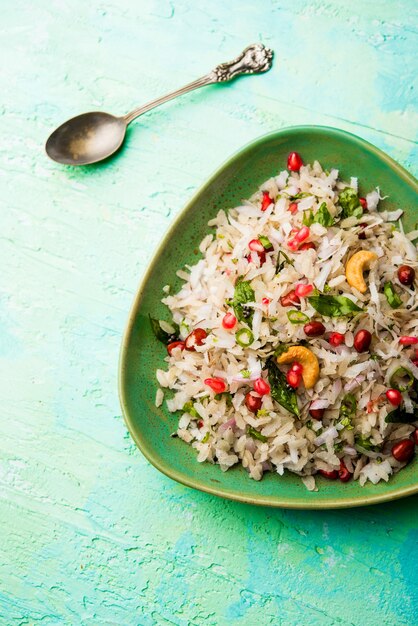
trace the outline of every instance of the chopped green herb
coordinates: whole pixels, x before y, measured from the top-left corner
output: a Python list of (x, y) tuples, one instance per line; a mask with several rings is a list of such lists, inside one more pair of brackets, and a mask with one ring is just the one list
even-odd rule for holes
[(260, 235), (259, 234), (258, 239), (263, 246), (266, 251), (270, 251), (273, 249), (273, 245), (270, 240), (266, 236), (262, 235)]
[(252, 375), (251, 374), (250, 370), (243, 370), (240, 372), (243, 378), (248, 378)]
[(280, 273), (283, 269), (286, 264), (294, 265), (294, 261), (288, 257), (288, 256), (283, 250), (279, 250), (276, 263), (276, 274)]
[(334, 219), (328, 210), (327, 206), (324, 201), (320, 206), (318, 210), (315, 215), (315, 219), (314, 221), (320, 224), (325, 227), (331, 227), (334, 223)]
[(232, 396), (230, 392), (222, 392), (224, 393), (215, 394), (214, 398), (216, 401), (220, 401), (224, 398), (228, 407), (232, 405)]
[(227, 243), (228, 247), (231, 249), (235, 248), (234, 247), (234, 246), (230, 240), (228, 238)]
[(239, 277), (236, 282), (235, 286), (234, 297), (232, 301), (232, 305), (236, 316), (239, 321), (251, 324), (252, 322), (254, 312), (251, 307), (246, 306), (246, 303), (255, 302), (255, 294), (253, 289), (251, 286), (249, 281), (242, 280), (242, 277)]
[(340, 419), (340, 424), (345, 428), (348, 430), (353, 430), (354, 427), (353, 427), (351, 423), (351, 419), (348, 417), (346, 417), (341, 420)]
[(192, 401), (190, 401), (185, 403), (182, 410), (184, 413), (188, 413), (190, 415), (195, 418), (200, 418), (200, 416), (196, 409), (195, 410), (194, 405)]
[(314, 223), (315, 220), (313, 212), (310, 208), (309, 210), (303, 212), (303, 214), (302, 221), (304, 225), (309, 227), (310, 226)]
[(152, 330), (155, 336), (158, 340), (166, 345), (177, 340), (179, 335), (179, 327), (177, 324), (171, 323), (174, 329), (174, 333), (169, 333), (165, 331), (161, 328), (160, 321), (154, 318), (153, 319), (149, 314), (149, 318)]
[(354, 428), (351, 423), (354, 416), (356, 412), (357, 406), (357, 402), (355, 396), (350, 393), (345, 395), (341, 403), (339, 416), (341, 425), (348, 430), (352, 430)]
[(259, 432), (254, 428), (252, 427), (248, 427), (248, 431), (247, 431), (250, 436), (263, 442), (265, 442), (267, 441), (267, 437), (266, 437)]
[(257, 412), (257, 417), (265, 417), (269, 415), (270, 414), (270, 410), (263, 408), (264, 409), (259, 409)]
[(357, 407), (357, 403), (356, 399), (354, 395), (349, 393), (344, 396), (340, 406), (340, 417), (354, 417)]
[(400, 307), (403, 303), (401, 299), (398, 294), (397, 294), (391, 281), (389, 281), (384, 284), (384, 293), (388, 302), (391, 307), (395, 309)]
[(363, 213), (363, 210), (359, 201), (358, 195), (353, 188), (348, 187), (339, 194), (339, 198), (338, 202), (342, 208), (342, 218), (347, 218), (353, 216), (357, 218), (361, 217)]
[(344, 296), (336, 296), (319, 294), (319, 295), (310, 296), (308, 300), (314, 309), (322, 315), (330, 317), (341, 317), (355, 314), (363, 310), (359, 307), (350, 299)]
[(232, 258), (231, 261), (233, 264), (237, 264), (238, 263), (238, 259), (236, 258)]
[(308, 420), (305, 424), (306, 427), (310, 429), (312, 429), (313, 423), (313, 421), (312, 420)]
[(300, 192), (296, 194), (291, 196), (288, 196), (289, 200), (293, 201), (296, 200), (311, 196), (313, 194), (306, 192)]
[(331, 292), (332, 290), (332, 288), (327, 284), (325, 284), (323, 290), (325, 294)]
[(240, 346), (245, 348), (249, 346), (253, 343), (254, 339), (254, 336), (252, 332), (247, 328), (242, 328), (236, 332), (235, 337), (237, 342)]
[(415, 379), (411, 371), (404, 367), (399, 367), (392, 375), (390, 379), (390, 387), (398, 390), (402, 392), (406, 391), (414, 385)]
[(361, 434), (357, 434), (356, 436), (355, 434), (355, 445), (356, 445), (366, 450), (377, 452), (380, 452), (381, 448), (381, 446), (373, 444), (371, 441), (371, 437), (365, 437), (365, 436)]
[(377, 354), (371, 354), (369, 357), (370, 360), (376, 361), (380, 361), (381, 359), (381, 357)]
[(201, 442), (202, 443), (207, 443), (210, 437), (210, 434), (208, 430), (202, 439)]
[(221, 234), (217, 234), (217, 238), (220, 239), (224, 239), (225, 237), (225, 235)]
[(271, 390), (271, 395), (276, 402), (295, 415), (299, 417), (300, 416), (297, 400), (297, 396), (295, 390), (289, 386), (284, 375), (278, 367), (273, 358), (269, 358), (266, 364), (268, 371), (268, 377)]
[(334, 444), (334, 452), (337, 454), (343, 451), (344, 445), (344, 443), (343, 442), (339, 442)]
[(309, 321), (309, 317), (305, 314), (303, 312), (296, 310), (291, 310), (287, 312), (287, 316), (289, 320), (292, 324), (303, 324)]

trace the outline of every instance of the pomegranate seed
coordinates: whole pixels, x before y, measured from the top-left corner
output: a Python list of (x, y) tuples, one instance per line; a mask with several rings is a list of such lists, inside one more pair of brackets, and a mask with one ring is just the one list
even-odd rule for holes
[(268, 298), (264, 297), (263, 299), (262, 297), (262, 303), (264, 306), (268, 306), (270, 304), (271, 300)]
[(228, 330), (234, 328), (237, 322), (237, 318), (232, 313), (228, 312), (229, 313), (226, 313), (222, 320), (222, 324), (223, 328)]
[(265, 212), (264, 211), (272, 204), (272, 200), (270, 197), (269, 193), (265, 191), (262, 192), (262, 196), (261, 211)]
[(328, 338), (328, 342), (335, 347), (340, 345), (344, 343), (345, 341), (345, 335), (341, 333), (336, 332), (332, 332)]
[(280, 302), (281, 306), (285, 307), (289, 306), (293, 306), (296, 304), (300, 304), (300, 299), (298, 295), (296, 293), (294, 289), (287, 294), (281, 297), (280, 298)]
[(369, 349), (372, 337), (371, 333), (369, 331), (362, 329), (355, 334), (354, 341), (353, 345), (357, 352), (361, 353), (365, 352)]
[(360, 204), (364, 210), (367, 210), (368, 207), (366, 198), (362, 197), (360, 197), (359, 200)]
[(418, 338), (411, 336), (401, 336), (399, 339), (399, 343), (404, 346), (409, 346), (414, 345), (418, 343)]
[(170, 356), (172, 355), (173, 350), (179, 347), (180, 347), (181, 351), (185, 349), (185, 342), (181, 341), (174, 341), (176, 342), (172, 342), (167, 345), (167, 351)]
[(214, 377), (216, 378), (207, 378), (204, 380), (204, 384), (210, 387), (215, 393), (215, 394), (219, 394), (225, 392), (227, 387), (225, 381), (218, 377)]
[(414, 282), (415, 276), (415, 271), (412, 267), (405, 265), (403, 265), (398, 268), (398, 273), (397, 271), (398, 278), (401, 284), (406, 285), (410, 285)]
[(321, 420), (325, 412), (325, 411), (324, 407), (323, 409), (310, 409), (309, 412), (310, 416), (314, 419), (317, 420)]
[[(259, 259), (260, 266), (261, 266), (265, 263), (266, 259), (266, 255), (265, 251), (261, 252), (259, 252), (257, 251), (256, 253)], [(245, 257), (246, 258), (248, 262), (252, 262), (252, 255), (250, 254)]]
[(297, 284), (295, 287), (295, 294), (299, 297), (305, 297), (309, 295), (313, 290), (313, 285), (307, 284), (308, 285), (301, 284)]
[(309, 227), (305, 226), (303, 226), (298, 232), (295, 236), (294, 239), (299, 243), (300, 243), (306, 240), (310, 235), (310, 231)]
[(373, 400), (370, 401), (369, 400), (366, 406), (366, 409), (368, 414), (375, 412), (376, 412), (375, 403), (375, 401)]
[(287, 169), (291, 171), (299, 171), (303, 163), (301, 156), (296, 152), (292, 152), (288, 155), (287, 164)]
[(311, 321), (304, 325), (303, 329), (304, 329), (305, 334), (309, 337), (315, 337), (323, 335), (325, 332), (325, 327), (321, 322), (315, 321)]
[(418, 366), (418, 359), (413, 359), (412, 362), (417, 368)]
[(339, 477), (339, 472), (336, 470), (328, 471), (320, 469), (318, 472), (320, 474), (326, 478), (328, 479), (335, 480)]
[(366, 239), (366, 234), (364, 231), (364, 229), (367, 225), (367, 223), (360, 223), (360, 225), (359, 225), (362, 229), (358, 234), (358, 238), (362, 240)]
[(203, 420), (199, 420), (197, 426), (198, 424), (198, 428), (202, 428), (204, 424)]
[(416, 428), (412, 435), (414, 443), (414, 444), (418, 446), (418, 428)]
[(302, 251), (310, 249), (316, 249), (316, 247), (314, 243), (312, 242), (303, 242), (298, 249), (300, 251)]
[(341, 481), (342, 482), (348, 482), (351, 478), (351, 474), (347, 468), (342, 460), (340, 462), (340, 469), (338, 470), (338, 474)]
[(385, 394), (389, 402), (394, 406), (398, 406), (401, 404), (402, 400), (402, 395), (400, 391), (395, 389), (388, 389)]
[(289, 370), (286, 375), (286, 379), (289, 385), (293, 388), (297, 388), (300, 384), (302, 379), (301, 374), (291, 370)]
[(411, 459), (414, 454), (414, 442), (409, 439), (403, 439), (395, 444), (392, 448), (391, 452), (393, 457), (400, 462), (407, 462)]
[(292, 240), (288, 240), (287, 245), (292, 251), (297, 251), (298, 249), (298, 242), (294, 239), (290, 239)]
[(298, 374), (302, 374), (303, 370), (303, 366), (298, 362), (295, 361), (295, 362), (291, 364), (290, 370), (297, 373)]
[(294, 202), (293, 202), (289, 204), (288, 210), (292, 213), (290, 214), (295, 214), (297, 212), (298, 208), (298, 204)]
[(203, 345), (204, 339), (208, 336), (205, 330), (201, 328), (196, 328), (188, 335), (185, 341), (185, 348), (190, 351), (195, 351), (195, 346), (199, 346)]
[(253, 395), (249, 392), (248, 392), (245, 397), (245, 403), (248, 410), (254, 413), (258, 413), (256, 412), (261, 408), (262, 404), (262, 399), (258, 397)]
[(254, 391), (259, 394), (261, 395), (265, 395), (269, 394), (271, 390), (270, 386), (264, 379), (260, 378), (259, 378), (254, 381)]
[(251, 251), (261, 252), (265, 252), (264, 246), (262, 244), (258, 239), (254, 239), (249, 242), (248, 246)]

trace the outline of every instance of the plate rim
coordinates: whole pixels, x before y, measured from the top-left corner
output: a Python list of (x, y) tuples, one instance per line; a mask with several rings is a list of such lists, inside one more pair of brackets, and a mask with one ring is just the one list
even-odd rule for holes
[(296, 498), (289, 500), (273, 494), (267, 498), (263, 496), (249, 496), (241, 495), (223, 487), (213, 487), (206, 485), (160, 461), (159, 457), (151, 452), (136, 433), (125, 396), (125, 383), (126, 358), (132, 329), (143, 298), (144, 288), (161, 254), (175, 229), (198, 196), (217, 179), (220, 173), (233, 161), (247, 152), (257, 148), (260, 144), (286, 134), (306, 132), (325, 132), (344, 137), (348, 137), (360, 146), (375, 154), (390, 167), (418, 193), (418, 181), (411, 173), (384, 152), (366, 140), (348, 131), (328, 126), (316, 125), (298, 125), (285, 127), (258, 137), (247, 143), (227, 158), (206, 180), (193, 194), (169, 225), (155, 250), (140, 280), (129, 311), (122, 338), (118, 366), (118, 395), (125, 424), (135, 444), (148, 461), (163, 474), (177, 482), (193, 489), (233, 501), (273, 508), (316, 510), (348, 508), (372, 505), (394, 500), (418, 493), (418, 478), (415, 484), (389, 492), (361, 497), (334, 498), (319, 501)]

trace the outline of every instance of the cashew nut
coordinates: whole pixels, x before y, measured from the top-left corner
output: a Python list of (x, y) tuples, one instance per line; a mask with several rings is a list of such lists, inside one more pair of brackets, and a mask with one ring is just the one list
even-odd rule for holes
[(378, 258), (376, 253), (370, 251), (362, 250), (353, 255), (349, 260), (346, 265), (345, 271), (347, 282), (361, 293), (365, 293), (368, 289), (363, 276), (363, 272), (370, 267), (371, 262), (376, 260)]
[(319, 364), (316, 355), (308, 348), (301, 346), (291, 346), (288, 350), (279, 356), (277, 360), (278, 364), (287, 363), (292, 363), (295, 361), (299, 362), (303, 367), (302, 376), (306, 390), (312, 388), (316, 383), (319, 377)]

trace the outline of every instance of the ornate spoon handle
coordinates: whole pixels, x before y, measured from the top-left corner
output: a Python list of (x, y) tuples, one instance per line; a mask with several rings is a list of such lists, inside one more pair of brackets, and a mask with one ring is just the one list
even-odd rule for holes
[(203, 86), (220, 82), (226, 82), (238, 76), (248, 74), (260, 73), (268, 71), (272, 67), (273, 51), (267, 48), (262, 44), (252, 44), (246, 48), (237, 58), (229, 62), (223, 63), (214, 68), (210, 73), (194, 81), (175, 91), (154, 100), (140, 107), (135, 109), (123, 117), (127, 124), (142, 114), (176, 97)]

